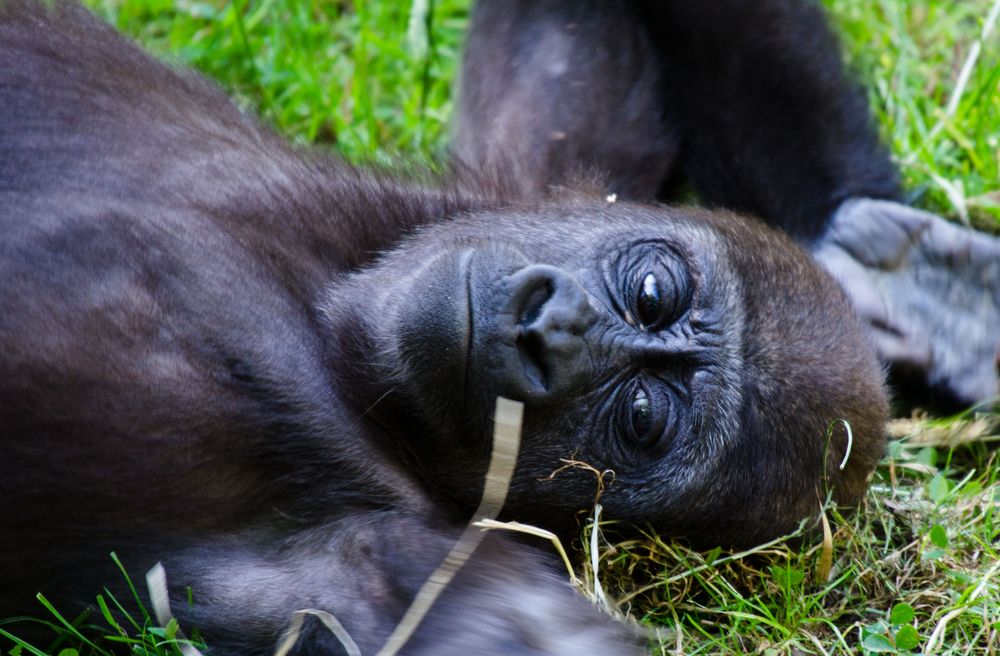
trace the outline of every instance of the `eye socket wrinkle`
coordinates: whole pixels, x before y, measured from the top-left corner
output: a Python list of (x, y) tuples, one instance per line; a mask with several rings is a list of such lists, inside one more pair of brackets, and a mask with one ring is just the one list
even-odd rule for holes
[(690, 307), (693, 297), (693, 278), (689, 272), (686, 259), (670, 244), (660, 241), (643, 241), (630, 244), (612, 255), (603, 266), (605, 288), (612, 305), (624, 322), (633, 327), (644, 332), (658, 332), (673, 325), (684, 316)]

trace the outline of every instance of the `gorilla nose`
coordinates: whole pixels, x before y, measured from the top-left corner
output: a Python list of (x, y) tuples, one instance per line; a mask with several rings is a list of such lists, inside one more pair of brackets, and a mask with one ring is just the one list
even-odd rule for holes
[(558, 400), (575, 391), (590, 378), (591, 370), (585, 335), (597, 318), (597, 313), (591, 304), (587, 292), (567, 273), (555, 267), (544, 265), (531, 265), (520, 270), (508, 278), (512, 320), (516, 338), (509, 369), (512, 376), (511, 385), (528, 401), (539, 403)]

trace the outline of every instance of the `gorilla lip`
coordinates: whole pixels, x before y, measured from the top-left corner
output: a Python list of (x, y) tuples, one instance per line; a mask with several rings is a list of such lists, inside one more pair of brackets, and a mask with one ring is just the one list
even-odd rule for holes
[(471, 359), (471, 350), (473, 342), (473, 332), (475, 328), (474, 309), (472, 298), (472, 260), (475, 253), (475, 249), (470, 249), (462, 253), (459, 264), (459, 279), (464, 285), (465, 294), (466, 322), (464, 347), (462, 351), (465, 360), (463, 370), (464, 374), (462, 384), (462, 390), (464, 398), (463, 406), (468, 413), (469, 407), (469, 394)]

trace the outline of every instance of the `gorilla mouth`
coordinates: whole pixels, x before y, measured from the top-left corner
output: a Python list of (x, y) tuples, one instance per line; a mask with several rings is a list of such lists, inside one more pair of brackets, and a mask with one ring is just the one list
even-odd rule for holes
[(549, 375), (544, 363), (544, 346), (536, 334), (527, 332), (522, 327), (518, 332), (516, 340), (516, 347), (522, 371), (529, 384), (534, 387), (548, 392), (549, 386), (548, 381)]

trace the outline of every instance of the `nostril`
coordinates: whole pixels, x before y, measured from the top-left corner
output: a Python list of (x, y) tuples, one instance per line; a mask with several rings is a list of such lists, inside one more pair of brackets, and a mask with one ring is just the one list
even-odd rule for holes
[(547, 391), (549, 387), (549, 373), (546, 366), (544, 354), (545, 346), (540, 335), (533, 331), (526, 331), (522, 329), (519, 333), (516, 342), (518, 355), (523, 372), (530, 385), (541, 391)]
[(551, 280), (544, 280), (534, 287), (527, 296), (522, 307), (518, 323), (522, 326), (529, 326), (537, 320), (545, 304), (552, 296), (554, 292), (554, 288)]
[(547, 265), (530, 265), (503, 279), (509, 291), (502, 315), (505, 319), (507, 330), (513, 329), (513, 344), (505, 339), (504, 360), (513, 378), (513, 392), (537, 403), (555, 401), (574, 390), (587, 379), (589, 369), (587, 359), (581, 356), (587, 347), (584, 335), (597, 318), (584, 289), (573, 277), (558, 268)]

